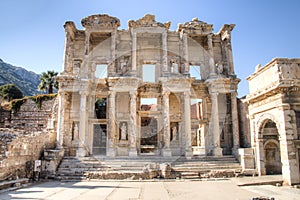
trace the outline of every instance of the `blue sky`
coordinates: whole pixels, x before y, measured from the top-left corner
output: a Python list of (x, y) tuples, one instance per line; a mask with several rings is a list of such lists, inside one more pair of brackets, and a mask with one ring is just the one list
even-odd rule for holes
[(80, 22), (82, 18), (93, 14), (106, 13), (121, 20), (121, 28), (127, 29), (127, 20), (141, 18), (144, 14), (149, 13), (156, 15), (156, 20), (161, 22), (172, 21), (171, 29), (175, 31), (178, 23), (184, 23), (197, 16), (200, 20), (214, 25), (214, 33), (218, 31), (223, 24), (230, 23), (237, 24), (232, 33), (233, 56), (236, 74), (242, 80), (239, 86), (239, 96), (247, 95), (248, 91), (248, 84), (245, 78), (251, 74), (258, 63), (264, 65), (276, 57), (286, 57), (291, 58), (300, 57), (300, 0), (216, 0), (212, 1), (194, 0), (105, 0), (0, 0), (0, 58), (7, 62), (38, 73), (48, 70), (55, 70), (60, 72), (62, 68), (64, 41), (64, 31), (63, 26), (66, 21), (74, 21), (78, 29), (82, 29)]

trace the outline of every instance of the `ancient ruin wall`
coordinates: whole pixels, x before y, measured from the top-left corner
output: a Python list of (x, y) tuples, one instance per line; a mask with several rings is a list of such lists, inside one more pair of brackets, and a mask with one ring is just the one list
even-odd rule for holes
[(14, 107), (11, 112), (10, 117), (5, 119), (5, 124), (6, 128), (0, 128), (0, 180), (19, 178), (23, 177), (32, 178), (33, 172), (34, 161), (41, 158), (45, 149), (54, 148), (56, 147), (56, 134), (55, 123), (57, 115), (57, 103), (56, 98), (50, 98), (49, 100), (39, 101), (37, 102), (29, 98), (23, 101), (18, 108)]

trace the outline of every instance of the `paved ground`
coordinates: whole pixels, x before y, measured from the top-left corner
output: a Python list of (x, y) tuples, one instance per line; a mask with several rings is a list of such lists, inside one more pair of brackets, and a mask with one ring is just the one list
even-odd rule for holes
[(131, 182), (129, 181), (101, 181), (95, 182), (91, 181), (87, 182), (66, 182), (52, 181), (34, 184), (29, 187), (24, 188), (14, 191), (7, 192), (0, 194), (0, 200), (13, 199), (53, 199), (66, 200), (87, 199), (89, 200), (114, 199), (118, 200), (125, 199), (137, 200), (142, 199), (164, 199), (192, 200), (196, 199), (217, 200), (217, 199), (228, 200), (241, 199), (250, 200), (255, 197), (273, 197), (277, 200), (281, 199), (286, 200), (300, 199), (300, 189), (297, 189), (289, 187), (279, 187), (267, 185), (257, 186), (238, 186), (240, 183), (249, 181), (251, 179), (243, 179), (241, 178), (237, 179), (222, 180), (208, 181), (140, 181)]

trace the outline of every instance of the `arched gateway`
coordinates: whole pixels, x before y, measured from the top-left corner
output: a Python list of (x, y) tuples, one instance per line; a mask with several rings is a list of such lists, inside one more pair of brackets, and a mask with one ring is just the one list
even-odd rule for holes
[(58, 147), (64, 147), (66, 155), (88, 156), (86, 155), (126, 156), (133, 157), (142, 155), (171, 156), (184, 155), (189, 158), (194, 154), (201, 155), (212, 155), (235, 154), (239, 146), (239, 132), (238, 128), (236, 93), (239, 80), (234, 73), (231, 45), (231, 32), (234, 28), (234, 24), (226, 24), (217, 33), (213, 33), (213, 25), (200, 21), (196, 18), (189, 22), (179, 25), (177, 31), (169, 30), (170, 22), (164, 23), (156, 22), (154, 15), (145, 15), (142, 19), (128, 21), (128, 30), (118, 30), (120, 23), (119, 19), (106, 15), (93, 15), (82, 19), (83, 30), (78, 30), (73, 22), (66, 22), (64, 26), (66, 34), (65, 55), (64, 69), (58, 77), (59, 89)]

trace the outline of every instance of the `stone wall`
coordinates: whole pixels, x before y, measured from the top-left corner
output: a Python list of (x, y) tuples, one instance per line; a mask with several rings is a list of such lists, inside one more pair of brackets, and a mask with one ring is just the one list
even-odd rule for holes
[(7, 179), (28, 178), (32, 178), (33, 174), (34, 161), (42, 158), (43, 151), (48, 148), (55, 148), (56, 144), (56, 132), (52, 131), (30, 132), (22, 130), (4, 128), (0, 128), (0, 181)]
[(54, 148), (56, 147), (56, 131), (57, 103), (55, 95), (40, 95), (33, 97), (26, 97), (23, 99), (15, 100), (11, 103), (11, 109), (1, 109), (1, 114), (0, 118), (2, 123), (0, 123), (0, 180), (19, 178), (25, 177), (28, 178), (32, 178), (33, 172), (34, 161), (42, 158), (45, 149)]

